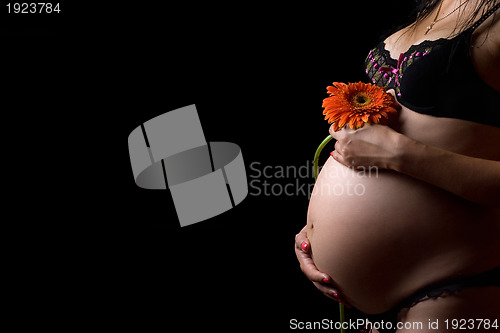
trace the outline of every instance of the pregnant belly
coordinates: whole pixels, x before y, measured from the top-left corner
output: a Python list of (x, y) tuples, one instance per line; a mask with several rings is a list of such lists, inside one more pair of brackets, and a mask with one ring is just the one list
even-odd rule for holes
[(499, 265), (500, 251), (495, 244), (500, 240), (500, 227), (498, 210), (487, 210), (420, 181), (391, 171), (363, 170), (359, 171), (348, 168), (330, 158), (323, 168), (311, 197), (308, 214), (308, 234), (314, 260), (319, 270), (329, 274), (349, 302), (362, 311), (373, 314), (389, 310), (402, 300), (427, 285), (461, 275), (473, 275)]

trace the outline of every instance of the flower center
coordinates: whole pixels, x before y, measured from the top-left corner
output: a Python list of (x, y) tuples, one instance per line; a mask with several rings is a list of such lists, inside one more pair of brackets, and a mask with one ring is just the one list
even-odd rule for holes
[(353, 97), (352, 101), (355, 107), (363, 107), (371, 103), (371, 99), (366, 93), (362, 92), (357, 92)]

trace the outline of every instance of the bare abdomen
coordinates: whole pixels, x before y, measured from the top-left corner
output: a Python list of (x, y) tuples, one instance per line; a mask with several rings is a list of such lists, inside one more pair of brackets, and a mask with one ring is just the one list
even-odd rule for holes
[(500, 226), (498, 210), (489, 210), (470, 203), (435, 187), (395, 172), (370, 170), (355, 171), (342, 165), (330, 158), (323, 168), (311, 198), (308, 214), (308, 236), (311, 242), (313, 258), (319, 270), (329, 274), (350, 303), (366, 313), (378, 313), (389, 310), (400, 301), (426, 285), (452, 278), (458, 275), (470, 275), (485, 271), (499, 264), (500, 250), (495, 245), (500, 239)]

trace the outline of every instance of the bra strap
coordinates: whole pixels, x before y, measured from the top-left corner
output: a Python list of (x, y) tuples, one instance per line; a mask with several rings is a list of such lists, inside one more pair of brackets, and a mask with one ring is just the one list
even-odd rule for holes
[(500, 3), (498, 3), (492, 8), (488, 11), (477, 21), (472, 25), (471, 30), (473, 31), (477, 28), (487, 19), (496, 11), (500, 8)]

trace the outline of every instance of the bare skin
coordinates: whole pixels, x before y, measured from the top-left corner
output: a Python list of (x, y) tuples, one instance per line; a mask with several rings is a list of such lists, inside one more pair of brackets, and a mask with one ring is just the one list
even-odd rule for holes
[[(326, 296), (354, 306), (367, 313), (380, 313), (390, 309), (419, 289), (434, 283), (481, 273), (500, 265), (500, 248), (496, 245), (500, 240), (500, 210), (494, 196), (499, 194), (500, 166), (500, 153), (495, 145), (500, 139), (500, 129), (463, 120), (429, 117), (403, 107), (397, 132), (387, 127), (369, 126), (355, 133), (346, 131), (331, 133), (339, 140), (333, 157), (325, 164), (312, 197), (308, 214), (308, 226), (296, 237), (296, 252), (303, 271)], [(400, 321), (426, 321), (433, 318), (485, 318), (483, 314), (500, 313), (500, 307), (497, 303), (500, 287), (484, 287), (465, 290), (457, 294), (422, 302), (398, 315)], [(473, 63), (481, 79), (500, 92), (500, 68), (490, 65), (500, 58), (500, 22), (498, 15), (487, 20), (474, 34), (473, 43), (480, 41), (472, 51)], [(398, 32), (386, 40), (386, 47), (394, 58), (414, 44), (449, 36), (455, 25), (457, 13), (436, 24), (428, 35), (422, 34), (436, 15), (431, 13), (427, 21), (421, 23), (413, 34)], [(459, 2), (445, 0), (441, 12), (447, 13), (453, 10)], [(368, 173), (367, 168), (374, 165), (380, 168), (378, 174)], [(364, 167), (364, 174), (346, 166)]]

